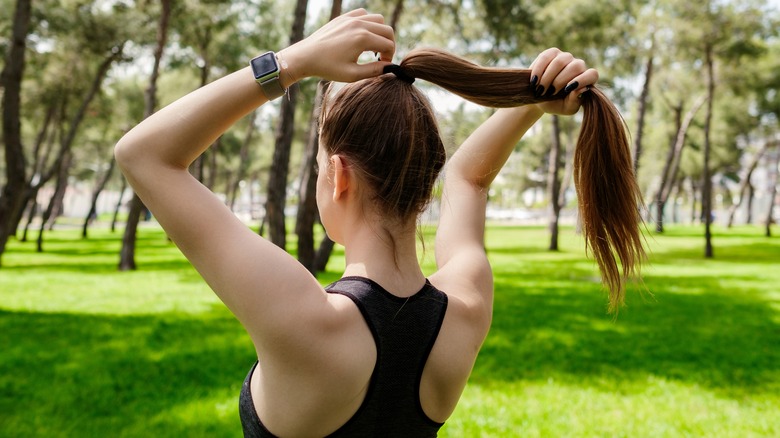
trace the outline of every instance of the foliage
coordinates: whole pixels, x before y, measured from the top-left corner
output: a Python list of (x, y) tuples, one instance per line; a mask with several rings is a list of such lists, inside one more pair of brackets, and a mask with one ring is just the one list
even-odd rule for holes
[[(563, 251), (549, 254), (543, 228), (492, 226), (487, 230), (487, 245), (497, 281), (494, 322), (460, 405), (443, 429), (442, 436), (773, 436), (780, 433), (780, 421), (774, 413), (780, 408), (780, 318), (777, 307), (780, 272), (771, 268), (780, 257), (780, 241), (765, 239), (753, 228), (715, 229), (722, 253), (718, 260), (701, 261), (698, 249), (698, 229), (687, 227), (669, 228), (664, 236), (648, 236), (652, 250), (643, 283), (629, 292), (628, 305), (614, 321), (606, 312), (606, 296), (600, 290), (595, 265), (583, 256), (582, 241), (570, 228), (562, 231)], [(0, 413), (0, 430), (7, 436), (204, 436), (235, 436), (241, 432), (236, 403), (242, 380), (255, 358), (249, 337), (159, 229), (147, 229), (139, 236), (138, 261), (142, 270), (130, 273), (115, 272), (115, 256), (119, 243), (108, 231), (94, 230), (91, 241), (80, 240), (76, 231), (56, 231), (48, 240), (48, 253), (36, 254), (31, 246), (12, 242), (0, 280)], [(331, 282), (343, 266), (343, 252), (338, 252), (322, 281)], [(425, 255), (426, 272), (432, 270), (433, 256)], [(424, 230), (430, 240), (433, 229)]]

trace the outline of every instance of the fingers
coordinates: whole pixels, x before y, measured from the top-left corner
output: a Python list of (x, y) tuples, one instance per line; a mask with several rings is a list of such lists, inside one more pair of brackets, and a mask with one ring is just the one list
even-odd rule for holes
[(575, 57), (567, 52), (563, 52), (556, 48), (552, 48), (544, 51), (535, 59), (531, 66), (531, 85), (535, 87), (535, 95), (540, 96), (551, 96), (563, 92), (569, 93), (579, 88), (584, 88), (594, 84), (598, 79), (598, 72), (594, 69), (588, 69), (584, 61)]
[(353, 21), (348, 25), (358, 29), (363, 33), (359, 33), (356, 37), (362, 51), (371, 51), (379, 54), (379, 60), (390, 62), (394, 54), (395, 48), (395, 37), (393, 28), (389, 25), (385, 25), (384, 17), (380, 14), (369, 14), (366, 10), (361, 8), (349, 12), (339, 17), (339, 19)]
[(368, 22), (363, 24), (369, 33), (365, 36), (366, 40), (364, 50), (369, 51), (378, 52), (380, 56), (380, 60), (389, 62), (392, 61), (395, 49), (395, 37), (393, 28), (387, 25), (372, 22)]

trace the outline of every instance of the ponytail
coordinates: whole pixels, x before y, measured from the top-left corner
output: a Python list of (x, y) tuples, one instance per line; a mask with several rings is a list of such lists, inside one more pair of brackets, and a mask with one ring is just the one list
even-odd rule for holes
[[(623, 302), (626, 279), (639, 276), (640, 264), (645, 257), (640, 228), (641, 220), (639, 212), (643, 202), (634, 174), (625, 124), (619, 112), (607, 97), (594, 86), (582, 96), (584, 115), (574, 157), (574, 182), (578, 197), (579, 215), (588, 253), (592, 254), (599, 267), (603, 283), (609, 291), (609, 310), (616, 311)], [(487, 107), (514, 107), (565, 98), (566, 94), (562, 92), (556, 95), (536, 97), (530, 85), (531, 70), (524, 69), (485, 68), (443, 51), (432, 49), (418, 49), (410, 52), (400, 64), (400, 72), (408, 77), (424, 79), (468, 100)]]

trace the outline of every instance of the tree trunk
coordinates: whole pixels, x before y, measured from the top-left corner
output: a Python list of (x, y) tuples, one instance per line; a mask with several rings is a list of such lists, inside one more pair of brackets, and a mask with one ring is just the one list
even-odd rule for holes
[[(326, 265), (332, 250), (332, 241), (330, 249), (324, 248), (320, 245), (321, 252), (315, 251), (314, 238), (314, 229), (315, 223), (318, 219), (318, 212), (316, 202), (316, 183), (317, 179), (316, 172), (317, 163), (316, 158), (319, 145), (319, 121), (323, 96), (329, 82), (321, 80), (317, 86), (313, 108), (311, 113), (308, 140), (305, 148), (301, 174), (299, 200), (295, 230), (298, 237), (298, 261), (314, 275)], [(341, 14), (342, 0), (333, 0), (332, 5), (330, 19), (333, 20)], [(327, 243), (330, 239), (326, 236), (323, 242)], [(318, 261), (318, 256), (324, 259)], [(394, 19), (398, 18), (394, 14)]]
[(222, 143), (222, 136), (219, 136), (207, 151), (207, 155), (203, 158), (208, 160), (208, 176), (204, 178), (205, 182), (204, 184), (209, 190), (213, 191), (216, 183), (217, 171), (217, 153)]
[(121, 187), (119, 193), (119, 197), (116, 204), (113, 215), (110, 227), (110, 231), (113, 233), (116, 229), (116, 224), (121, 207), (124, 193), (127, 187), (127, 180), (122, 175), (122, 182)]
[[(765, 151), (766, 151), (770, 142), (765, 142), (761, 149), (756, 153), (750, 163), (746, 168), (745, 174), (741, 181), (737, 194), (738, 197), (736, 202), (733, 202), (729, 209), (729, 213), (727, 227), (732, 228), (735, 215), (738, 208), (742, 203), (742, 202), (749, 187), (752, 192), (752, 186), (750, 182), (752, 175)], [(752, 201), (748, 201), (748, 208), (751, 208)], [(750, 197), (752, 198), (752, 193)]]
[(28, 216), (25, 227), (23, 231), (22, 236), (20, 240), (22, 243), (27, 241), (28, 232), (32, 222), (33, 221), (38, 210), (38, 204), (37, 199), (33, 198), (31, 202), (29, 203), (30, 207), (28, 212)]
[(6, 183), (0, 194), (0, 264), (11, 230), (11, 219), (16, 217), (22, 207), (21, 203), (24, 187), (26, 183), (26, 165), (21, 136), (21, 87), (25, 65), (26, 41), (29, 31), (31, 12), (31, 0), (17, 0), (13, 21), (12, 33), (7, 50), (7, 55), (1, 77), (4, 89), (2, 99), (2, 131), (5, 150), (5, 161)]
[[(39, 189), (47, 181), (41, 181), (41, 176), (43, 163), (47, 162), (51, 147), (43, 148), (49, 135), (49, 129), (59, 107), (58, 102), (51, 102), (47, 110), (41, 127), (37, 134), (35, 143), (33, 147), (33, 160), (32, 171), (27, 182), (20, 210), (11, 223), (11, 230), (10, 235), (16, 235), (25, 211), (28, 210), (28, 220), (25, 227), (21, 241), (26, 242), (27, 230), (37, 211), (36, 197)], [(46, 152), (42, 154), (44, 148)]]
[(319, 145), (319, 136), (318, 125), (324, 89), (327, 85), (327, 81), (321, 80), (318, 84), (316, 91), (314, 105), (311, 115), (308, 140), (304, 151), (299, 192), (299, 201), (296, 219), (295, 231), (298, 238), (298, 259), (301, 264), (314, 275), (316, 275), (315, 262), (315, 254), (313, 229), (318, 214), (316, 202), (316, 185), (317, 179), (316, 172), (317, 162), (316, 158)]
[(775, 153), (775, 161), (771, 168), (769, 199), (769, 203), (765, 220), (765, 237), (771, 237), (771, 226), (773, 223), (773, 212), (777, 195), (778, 175), (780, 164), (780, 146), (777, 146)]
[(316, 272), (323, 272), (325, 269), (333, 250), (335, 244), (326, 234), (321, 241), (319, 246), (316, 252), (315, 260), (315, 264), (314, 264)]
[(400, 21), (400, 17), (403, 11), (404, 7), (404, 0), (396, 0), (396, 2), (391, 16), (391, 20), (389, 24), (394, 30), (397, 30), (398, 22)]
[[(282, 249), (286, 249), (286, 237), (285, 216), (286, 194), (290, 155), (293, 133), (295, 112), (298, 90), (298, 85), (293, 85), (287, 91), (287, 96), (282, 98), (280, 115), (275, 136), (275, 146), (269, 178), (266, 206), (266, 216), (269, 229), (269, 237), (271, 241)], [(303, 35), (308, 0), (297, 0), (289, 44), (291, 45), (301, 40)]]
[(550, 239), (549, 250), (554, 251), (558, 251), (558, 241), (559, 221), (561, 205), (559, 204), (560, 182), (558, 176), (560, 165), (560, 136), (559, 119), (557, 115), (552, 115), (552, 142), (549, 157), (547, 182), (549, 206), (548, 211), (548, 228), (550, 232)]
[(41, 220), (37, 242), (37, 252), (43, 252), (43, 236), (45, 228), (50, 221), (55, 221), (61, 212), (61, 207), (68, 181), (69, 172), (72, 161), (72, 153), (68, 150), (59, 164), (55, 189), (47, 208), (44, 213)]
[(111, 159), (107, 170), (97, 183), (92, 195), (90, 207), (88, 214), (86, 215), (82, 230), (82, 238), (86, 239), (88, 236), (88, 226), (91, 221), (97, 214), (97, 202), (99, 197), (112, 175), (115, 168), (116, 160)]
[(746, 215), (746, 224), (752, 224), (753, 220), (753, 203), (755, 192), (755, 188), (752, 183), (748, 182), (747, 192)]
[(646, 110), (654, 64), (654, 45), (655, 39), (651, 35), (651, 47), (645, 67), (645, 79), (638, 103), (638, 115), (636, 136), (634, 139), (634, 174), (638, 175), (639, 164), (642, 151), (642, 144)]
[(656, 232), (663, 233), (663, 219), (664, 209), (676, 180), (680, 161), (688, 130), (695, 116), (705, 101), (705, 96), (701, 96), (695, 101), (693, 105), (686, 114), (684, 118), (681, 118), (683, 104), (682, 102), (674, 108), (676, 127), (677, 127), (676, 134), (673, 136), (663, 169), (661, 173), (661, 183), (655, 198), (657, 212), (656, 213)]
[(574, 137), (571, 131), (571, 123), (568, 123), (567, 136), (568, 141), (566, 143), (564, 165), (564, 174), (562, 178), (559, 191), (558, 203), (561, 209), (566, 205), (566, 194), (572, 182), (573, 170), (573, 159), (575, 147)]
[(711, 149), (710, 138), (710, 134), (712, 118), (715, 85), (714, 78), (714, 63), (711, 45), (708, 43), (705, 48), (705, 53), (707, 73), (707, 109), (705, 121), (704, 132), (702, 190), (702, 212), (704, 217), (705, 229), (705, 258), (711, 258), (714, 256), (713, 252), (711, 231), (712, 213), (711, 195), (712, 185), (710, 170), (710, 153)]
[[(154, 113), (157, 105), (157, 81), (159, 74), (159, 68), (167, 40), (170, 14), (171, 10), (171, 0), (161, 0), (162, 9), (158, 25), (156, 46), (154, 52), (154, 61), (148, 87), (145, 92), (145, 119)], [(137, 228), (141, 213), (146, 209), (140, 199), (134, 192), (122, 242), (118, 270), (136, 270), (135, 252)]]
[(239, 166), (232, 184), (231, 195), (229, 199), (229, 206), (232, 211), (234, 209), (235, 203), (240, 186), (240, 182), (246, 178), (246, 174), (250, 164), (250, 159), (249, 150), (256, 130), (256, 120), (258, 111), (254, 111), (250, 114), (249, 118), (247, 130), (239, 152)]

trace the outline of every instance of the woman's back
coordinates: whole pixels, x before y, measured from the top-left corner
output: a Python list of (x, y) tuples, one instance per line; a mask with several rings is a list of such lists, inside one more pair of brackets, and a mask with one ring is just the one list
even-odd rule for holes
[[(266, 366), (263, 371), (253, 367), (242, 388), (240, 407), (245, 436), (272, 436), (269, 430), (280, 436), (324, 436), (336, 431), (335, 436), (434, 436), (454, 408), (476, 357), (477, 348), (464, 349), (464, 321), (459, 321), (465, 309), (458, 299), (449, 307), (447, 295), (428, 282), (415, 294), (405, 297), (394, 295), (372, 280), (362, 277), (345, 277), (325, 289), (335, 298), (344, 296), (353, 303), (355, 309), (345, 305), (343, 321), (354, 320), (354, 310), (360, 312), (362, 327), (345, 330), (349, 337), (357, 339), (347, 350), (337, 352), (329, 348), (326, 357), (312, 361), (323, 366), (309, 378), (301, 378), (300, 370), (292, 367), (276, 369)], [(287, 381), (288, 385), (278, 385), (278, 381)]]

